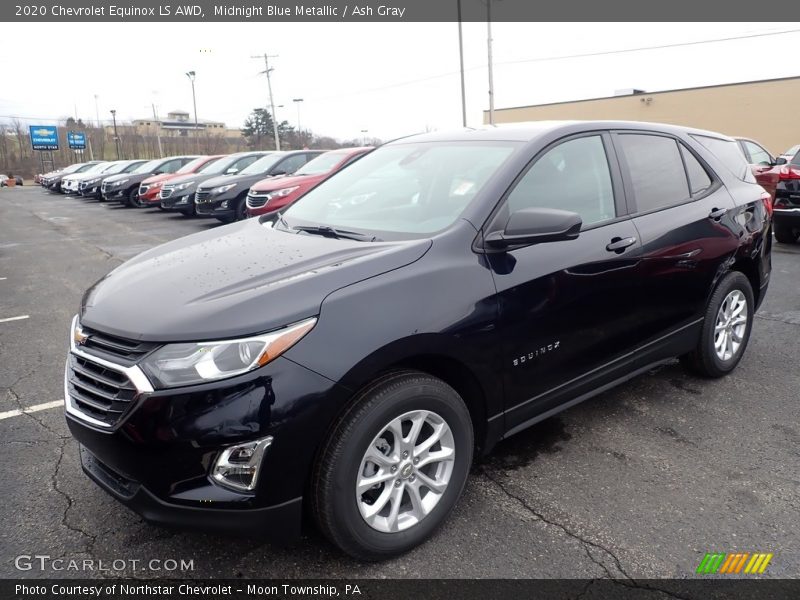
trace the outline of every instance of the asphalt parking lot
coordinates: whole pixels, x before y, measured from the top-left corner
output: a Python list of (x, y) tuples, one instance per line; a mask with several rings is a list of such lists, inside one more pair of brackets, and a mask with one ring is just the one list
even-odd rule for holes
[[(360, 564), (340, 554), (311, 529), (296, 546), (282, 549), (259, 540), (227, 538), (153, 527), (106, 495), (80, 472), (76, 445), (67, 431), (60, 402), (68, 325), (86, 288), (121, 262), (154, 245), (217, 225), (217, 221), (191, 220), (154, 209), (136, 210), (47, 193), (35, 186), (0, 190), (0, 472), (3, 476), (0, 521), (0, 577), (68, 577), (112, 575), (206, 577), (484, 577), (634, 578), (691, 577), (706, 552), (774, 552), (766, 577), (800, 577), (800, 462), (800, 368), (800, 246), (774, 245), (772, 284), (755, 324), (747, 353), (733, 376), (711, 382), (686, 375), (676, 363), (655, 370), (501, 443), (488, 458), (475, 465), (465, 494), (449, 521), (432, 540), (401, 558), (379, 564)], [(78, 560), (140, 560), (123, 572), (18, 571), (15, 556), (35, 554)], [(192, 571), (170, 572), (140, 569), (152, 559), (193, 560)], [(157, 311), (160, 298), (141, 298)], [(28, 413), (21, 410), (50, 403), (51, 407)]]

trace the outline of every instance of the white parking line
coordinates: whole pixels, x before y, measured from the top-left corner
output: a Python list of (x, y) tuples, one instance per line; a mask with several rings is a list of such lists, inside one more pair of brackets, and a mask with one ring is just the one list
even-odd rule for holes
[(0, 319), (0, 323), (28, 319), (30, 315), (22, 315), (20, 316), (12, 317), (8, 318)]
[(5, 280), (8, 278), (4, 277), (0, 277), (0, 282), (1, 280)]
[(64, 400), (60, 400), (31, 406), (21, 410), (17, 409), (0, 413), (0, 420), (22, 415), (64, 406)]

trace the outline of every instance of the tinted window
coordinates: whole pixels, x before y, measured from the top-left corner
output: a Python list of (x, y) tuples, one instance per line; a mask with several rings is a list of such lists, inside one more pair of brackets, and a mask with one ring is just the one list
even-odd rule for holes
[(295, 174), (299, 175), (320, 175), (328, 172), (341, 162), (346, 155), (346, 152), (334, 152), (327, 152), (314, 158), (304, 165), (302, 169)]
[(294, 173), (299, 168), (308, 162), (308, 155), (304, 154), (299, 154), (288, 157), (282, 162), (275, 167), (275, 170), (290, 174)]
[(638, 212), (646, 212), (680, 204), (690, 197), (687, 179), (677, 142), (671, 138), (654, 135), (638, 134), (620, 134), (618, 139), (628, 165), (631, 182)]
[(712, 184), (712, 180), (703, 166), (691, 152), (681, 144), (680, 146), (689, 179), (690, 186), (692, 195), (698, 195), (710, 188)]
[(738, 146), (737, 142), (731, 140), (727, 140), (705, 136), (697, 135), (691, 136), (706, 148), (719, 160), (723, 163), (726, 168), (738, 178), (744, 181), (756, 182), (751, 172), (748, 164)]
[(613, 191), (610, 172), (601, 136), (588, 136), (567, 141), (549, 150), (535, 162), (512, 191), (507, 200), (509, 214), (521, 209), (538, 207), (560, 209), (579, 213), (585, 226), (613, 218), (615, 214)]
[(772, 157), (764, 148), (750, 141), (742, 141), (749, 155), (751, 164), (759, 164), (763, 163), (768, 164), (772, 164)]
[(160, 166), (157, 170), (161, 173), (173, 173), (179, 169), (183, 165), (185, 161), (184, 159), (174, 159), (167, 162)]

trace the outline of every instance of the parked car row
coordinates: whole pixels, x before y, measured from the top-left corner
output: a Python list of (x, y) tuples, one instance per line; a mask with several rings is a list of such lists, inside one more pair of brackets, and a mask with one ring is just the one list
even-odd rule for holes
[[(0, 174), (0, 187), (6, 187), (10, 185), (16, 185), (23, 186), (24, 182), (23, 178), (19, 176), (15, 176), (11, 175), (11, 176), (4, 174)], [(15, 182), (12, 184), (9, 183), (12, 178)]]
[(60, 171), (39, 176), (41, 186), (54, 192), (116, 202), (133, 207), (157, 207), (163, 210), (179, 212), (186, 216), (209, 216), (224, 222), (231, 222), (249, 217), (275, 213), (289, 205), (326, 178), (371, 151), (371, 146), (336, 150), (252, 151), (223, 155), (201, 156), (194, 155), (174, 156), (152, 160), (94, 161), (72, 165)]
[(783, 243), (794, 243), (800, 239), (800, 145), (795, 145), (780, 155), (775, 157), (759, 143), (751, 139), (739, 137), (735, 138), (742, 152), (750, 165), (751, 170), (756, 180), (773, 198), (773, 230), (776, 240)]

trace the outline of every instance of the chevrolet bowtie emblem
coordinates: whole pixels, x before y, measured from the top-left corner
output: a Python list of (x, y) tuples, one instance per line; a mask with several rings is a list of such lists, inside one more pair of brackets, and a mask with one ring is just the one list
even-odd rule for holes
[(38, 136), (50, 136), (54, 133), (51, 130), (47, 129), (39, 129), (32, 132)]
[(85, 344), (89, 338), (89, 335), (83, 332), (83, 330), (79, 327), (77, 327), (74, 332), (74, 342), (79, 345), (85, 345)]

